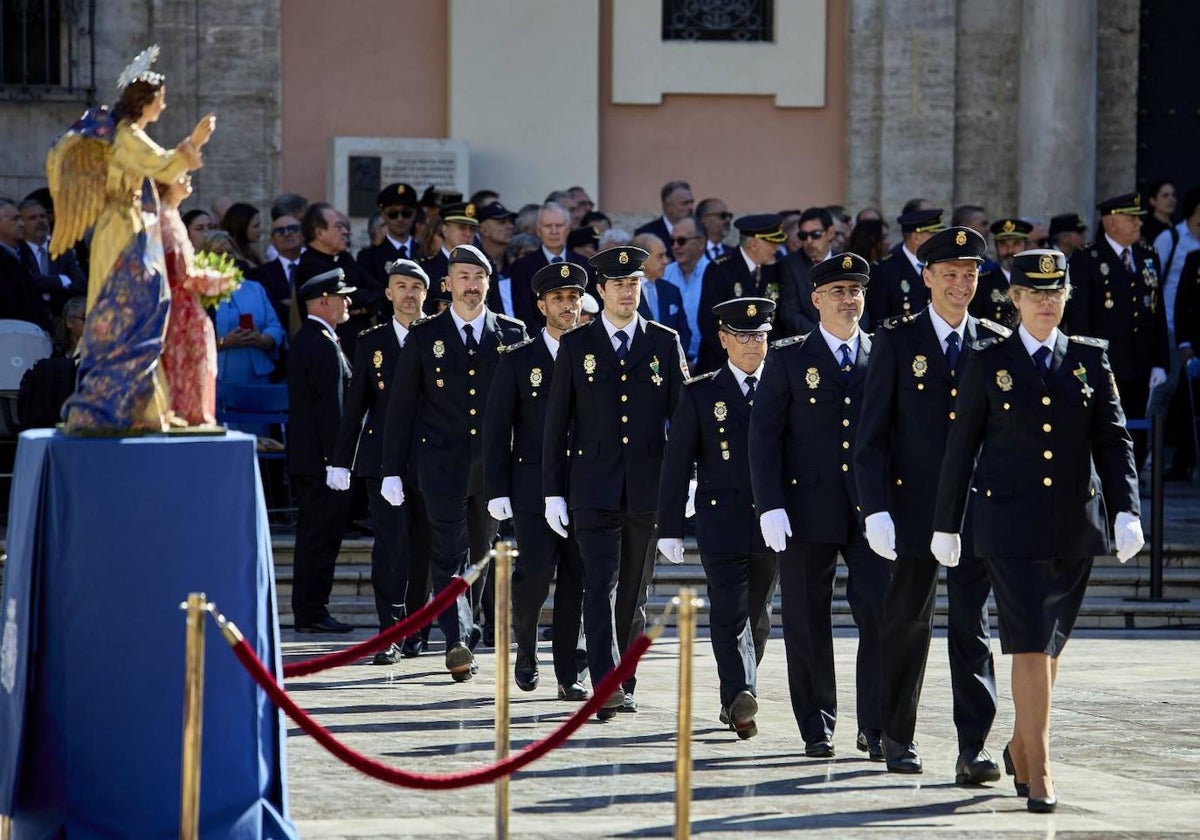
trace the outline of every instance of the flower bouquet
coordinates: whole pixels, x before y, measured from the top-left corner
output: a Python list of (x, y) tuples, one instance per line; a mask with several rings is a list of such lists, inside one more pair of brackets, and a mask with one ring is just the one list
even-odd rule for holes
[(200, 251), (194, 255), (192, 271), (185, 286), (199, 295), (201, 303), (206, 309), (214, 307), (230, 299), (233, 293), (243, 284), (244, 274), (230, 255), (206, 251)]

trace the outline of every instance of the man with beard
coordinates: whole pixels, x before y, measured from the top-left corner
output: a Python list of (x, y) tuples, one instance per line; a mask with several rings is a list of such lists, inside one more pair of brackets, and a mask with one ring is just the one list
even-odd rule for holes
[[(327, 486), (336, 491), (350, 490), (351, 467), (355, 476), (365, 479), (375, 534), (371, 577), (381, 632), (403, 619), (410, 571), (424, 597), (431, 541), (424, 502), (415, 481), (416, 471), (410, 468), (405, 475), (407, 505), (393, 508), (380, 494), (382, 479), (380, 474), (385, 421), (396, 362), (414, 322), (420, 317), (430, 280), (417, 263), (404, 258), (387, 264), (388, 283), (385, 294), (393, 308), (392, 319), (361, 334), (357, 345), (351, 382), (346, 398)], [(394, 644), (374, 656), (373, 665), (394, 665), (400, 653), (400, 645)]]
[(998, 266), (980, 274), (976, 293), (970, 304), (969, 313), (978, 318), (987, 318), (1011, 328), (1015, 326), (1017, 312), (1011, 301), (1009, 290), (1012, 263), (1014, 256), (1030, 247), (1029, 237), (1034, 227), (1027, 221), (1014, 217), (997, 219), (990, 227), (993, 237)]
[(522, 691), (535, 691), (541, 678), (537, 654), (538, 619), (553, 579), (555, 583), (553, 626), (553, 664), (560, 700), (582, 701), (589, 697), (580, 680), (577, 655), (583, 596), (582, 563), (573, 533), (564, 539), (550, 529), (544, 517), (541, 468), (546, 410), (554, 374), (554, 366), (563, 334), (577, 325), (588, 274), (578, 265), (567, 263), (540, 268), (533, 280), (538, 305), (547, 322), (540, 334), (506, 349), (499, 361), (484, 416), (484, 472), (489, 514), (498, 521), (513, 519), (519, 550), (512, 576), (512, 622), (517, 652), (513, 678)]
[[(483, 484), (481, 422), (500, 349), (527, 338), (522, 324), (485, 307), (491, 265), (485, 255), (472, 245), (459, 245), (450, 252), (448, 283), (453, 302), (448, 311), (414, 323), (396, 365), (391, 391), (404, 397), (388, 401), (383, 446), (381, 496), (394, 506), (404, 505), (406, 497), (401, 478), (416, 460), (418, 486), (424, 497), (432, 535), (433, 587), (439, 592), (472, 561), (478, 561), (488, 552), (495, 530), (489, 518)], [(472, 642), (477, 640), (470, 602), (465, 594), (438, 618), (446, 644), (446, 667), (455, 681), (469, 680), (475, 671)]]

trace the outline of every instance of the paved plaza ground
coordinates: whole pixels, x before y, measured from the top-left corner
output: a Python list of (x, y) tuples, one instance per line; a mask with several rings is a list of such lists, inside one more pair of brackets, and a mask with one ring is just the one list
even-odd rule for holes
[[(1048, 816), (1028, 814), (1007, 776), (993, 786), (967, 789), (953, 785), (956, 752), (944, 634), (934, 638), (917, 732), (927, 772), (917, 777), (892, 776), (854, 750), (853, 633), (841, 633), (835, 642), (843, 718), (835, 738), (835, 759), (807, 760), (789, 705), (782, 639), (771, 639), (760, 677), (759, 737), (741, 742), (719, 725), (715, 667), (707, 638), (696, 642), (693, 735), (692, 834), (706, 837), (805, 836), (842, 839), (865, 838), (1195, 838), (1200, 832), (1200, 631), (1080, 632), (1065, 649), (1055, 701), (1051, 746), (1060, 811)], [(678, 642), (670, 633), (650, 648), (639, 671), (639, 712), (608, 723), (588, 722), (567, 744), (512, 778), (511, 837), (672, 837)], [(425, 772), (455, 772), (481, 766), (492, 759), (495, 657), (490, 650), (479, 655), (480, 673), (473, 681), (454, 685), (443, 670), (440, 642), (430, 653), (390, 668), (355, 665), (288, 682), (298, 701), (349, 745), (395, 766)], [(343, 766), (292, 726), (288, 740), (291, 813), (304, 839), (493, 837), (493, 793), (491, 785), (442, 793), (385, 786)], [(576, 707), (556, 700), (552, 680), (530, 695), (514, 690), (511, 709), (514, 750), (547, 734)], [(995, 642), (1001, 706), (989, 745), (997, 760), (1012, 725), (1007, 659)], [(303, 658), (336, 645), (284, 632), (286, 658)], [(543, 680), (551, 680), (548, 645), (542, 644)]]

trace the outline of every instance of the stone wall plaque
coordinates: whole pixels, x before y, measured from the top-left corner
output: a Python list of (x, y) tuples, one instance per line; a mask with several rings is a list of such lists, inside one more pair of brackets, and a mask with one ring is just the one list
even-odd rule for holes
[(363, 137), (335, 137), (330, 140), (327, 162), (326, 192), (332, 204), (353, 218), (365, 218), (375, 211), (374, 196), (384, 185), (398, 181), (410, 184), (419, 195), (430, 185), (469, 194), (469, 147), (465, 141), (447, 139)]

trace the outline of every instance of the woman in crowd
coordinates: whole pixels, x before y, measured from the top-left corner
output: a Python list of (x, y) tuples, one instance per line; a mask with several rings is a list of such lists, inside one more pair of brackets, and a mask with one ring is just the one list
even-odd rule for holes
[(204, 240), (217, 226), (208, 211), (201, 209), (193, 209), (182, 215), (182, 221), (186, 228), (188, 236), (194, 250), (201, 250)]
[(251, 205), (239, 202), (230, 206), (223, 219), (221, 228), (230, 234), (243, 260), (251, 267), (261, 266), (265, 261), (260, 245), (262, 234), (261, 213)]
[(849, 235), (846, 247), (847, 251), (862, 257), (873, 265), (879, 262), (887, 253), (887, 244), (882, 221), (878, 219), (864, 219), (856, 224)]

